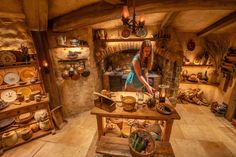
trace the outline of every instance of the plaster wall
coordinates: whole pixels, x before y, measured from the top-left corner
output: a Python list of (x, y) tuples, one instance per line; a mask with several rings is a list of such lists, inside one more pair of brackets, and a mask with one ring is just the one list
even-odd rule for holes
[[(69, 32), (62, 34), (49, 32), (48, 35), (50, 47), (50, 54), (53, 59), (53, 67), (56, 71), (55, 76), (57, 80), (57, 84), (60, 91), (59, 91), (64, 113), (67, 117), (76, 114), (89, 110), (93, 107), (93, 92), (101, 90), (101, 81), (100, 77), (99, 70), (94, 59), (93, 49), (92, 30), (91, 28), (86, 28), (82, 29), (79, 29)], [(81, 76), (79, 80), (66, 80), (62, 78), (62, 73), (66, 64), (58, 63), (58, 59), (56, 53), (61, 50), (64, 49), (63, 51), (70, 51), (70, 48), (64, 48), (57, 45), (57, 37), (61, 35), (66, 36), (67, 41), (66, 45), (71, 45), (69, 40), (74, 38), (84, 40), (88, 42), (90, 53), (86, 62), (86, 69), (90, 71), (90, 75), (86, 78)]]

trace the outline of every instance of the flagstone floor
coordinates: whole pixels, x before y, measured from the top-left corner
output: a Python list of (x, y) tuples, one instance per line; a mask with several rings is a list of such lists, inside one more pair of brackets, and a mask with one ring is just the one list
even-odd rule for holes
[[(233, 127), (229, 121), (222, 117), (217, 117), (211, 113), (209, 108), (204, 106), (198, 106), (190, 104), (177, 104), (176, 108), (182, 119), (174, 121), (170, 142), (171, 142), (176, 157), (236, 157), (236, 128)], [(95, 151), (97, 136), (96, 118), (88, 111), (68, 119), (68, 123), (62, 130), (58, 130), (55, 135), (49, 135), (7, 151), (1, 156), (6, 157), (100, 157), (103, 155), (96, 154)]]

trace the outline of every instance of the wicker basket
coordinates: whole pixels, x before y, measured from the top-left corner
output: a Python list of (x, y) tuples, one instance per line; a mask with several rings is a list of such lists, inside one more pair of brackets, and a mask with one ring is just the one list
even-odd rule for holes
[[(131, 153), (133, 157), (153, 157), (156, 149), (156, 146), (155, 141), (152, 136), (149, 132), (143, 129), (138, 129), (134, 131), (130, 134), (129, 141), (129, 146)], [(148, 139), (148, 141), (152, 142), (150, 144), (150, 151), (147, 153), (141, 153), (135, 150), (132, 145), (131, 142), (131, 138), (136, 134), (138, 134), (140, 137)]]

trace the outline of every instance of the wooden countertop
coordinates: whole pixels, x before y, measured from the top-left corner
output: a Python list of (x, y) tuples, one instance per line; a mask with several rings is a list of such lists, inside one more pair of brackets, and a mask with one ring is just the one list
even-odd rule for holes
[[(165, 115), (158, 112), (157, 112), (155, 107), (151, 109), (147, 108), (147, 106), (144, 107), (144, 108), (133, 110), (135, 111), (130, 112), (124, 111), (121, 103), (120, 100), (120, 95), (127, 96), (132, 96), (136, 97), (136, 92), (114, 92), (112, 98), (116, 103), (116, 109), (112, 112), (108, 112), (104, 110), (97, 107), (93, 107), (91, 111), (91, 114), (107, 117), (126, 118), (137, 119), (141, 119), (160, 120), (176, 119), (180, 119), (179, 115), (173, 107), (172, 108), (173, 110), (171, 115)], [(144, 101), (149, 97), (145, 93), (144, 97)], [(171, 106), (171, 105), (172, 104), (168, 105)], [(166, 102), (169, 103), (171, 102)]]

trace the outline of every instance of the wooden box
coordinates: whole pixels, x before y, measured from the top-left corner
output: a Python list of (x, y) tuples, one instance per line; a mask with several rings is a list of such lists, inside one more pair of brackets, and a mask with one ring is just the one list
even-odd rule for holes
[(114, 111), (116, 108), (116, 103), (112, 100), (109, 98), (104, 97), (100, 96), (98, 98), (94, 100), (94, 102), (95, 106), (104, 110), (110, 112)]

